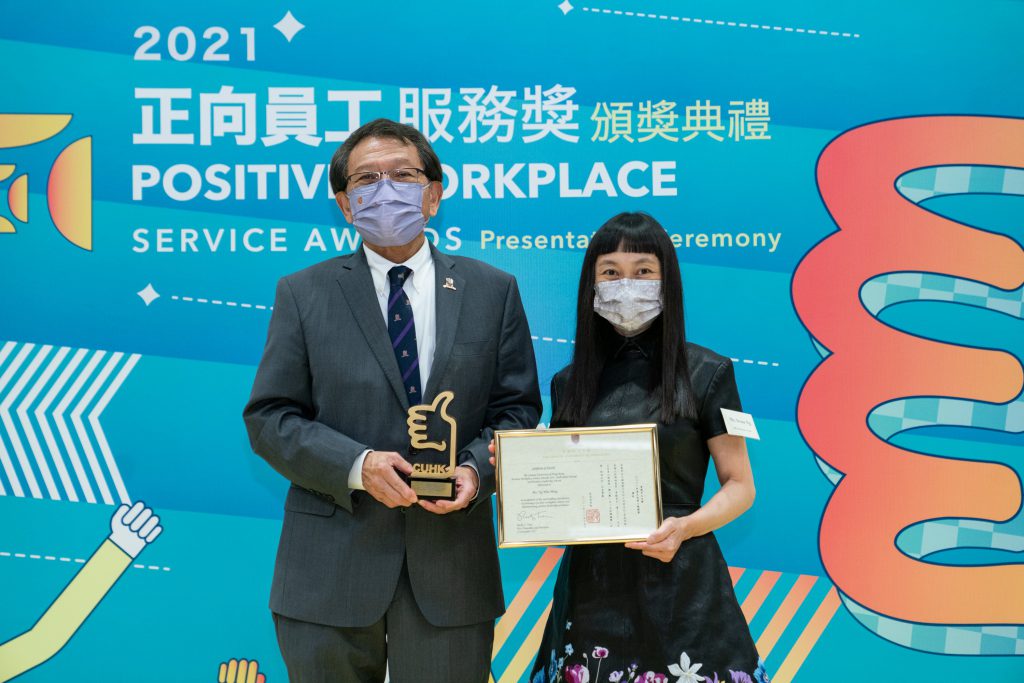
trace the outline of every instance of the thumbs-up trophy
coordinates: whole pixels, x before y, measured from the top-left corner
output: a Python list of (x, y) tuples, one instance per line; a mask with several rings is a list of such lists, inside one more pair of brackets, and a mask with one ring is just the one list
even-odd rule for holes
[[(411, 456), (416, 456), (417, 461), (413, 461), (413, 472), (409, 477), (409, 485), (419, 498), (430, 500), (454, 500), (456, 496), (456, 487), (455, 483), (457, 422), (448, 412), (448, 408), (455, 397), (452, 391), (438, 393), (432, 404), (414, 406), (409, 409), (407, 421), (411, 447)], [(448, 428), (448, 439), (439, 441), (431, 441), (428, 433), (428, 418), (435, 413)], [(443, 454), (447, 448), (448, 453), (446, 458), (432, 451)]]

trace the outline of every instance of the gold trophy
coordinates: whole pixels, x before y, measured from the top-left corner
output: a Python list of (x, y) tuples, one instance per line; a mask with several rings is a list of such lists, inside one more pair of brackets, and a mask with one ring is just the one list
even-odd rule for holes
[[(457, 421), (446, 411), (454, 398), (453, 391), (445, 391), (438, 394), (431, 405), (419, 405), (409, 408), (407, 421), (410, 445), (413, 450), (410, 456), (413, 466), (413, 472), (408, 478), (409, 485), (419, 498), (430, 500), (454, 500), (456, 496), (456, 485), (455, 474), (457, 449), (456, 445)], [(428, 416), (437, 414), (442, 423), (447, 425), (449, 434), (447, 440), (431, 441), (428, 432)], [(447, 459), (435, 453), (442, 453), (448, 451)]]

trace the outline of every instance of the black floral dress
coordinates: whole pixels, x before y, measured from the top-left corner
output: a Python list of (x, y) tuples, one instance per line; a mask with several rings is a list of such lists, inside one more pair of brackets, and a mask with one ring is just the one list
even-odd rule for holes
[[(552, 607), (531, 677), (531, 683), (677, 682), (767, 683), (768, 679), (735, 596), (727, 566), (713, 533), (686, 540), (669, 564), (616, 544), (568, 546), (557, 575)], [(687, 344), (687, 354), (698, 419), (678, 418), (673, 424), (660, 423), (658, 399), (650, 389), (651, 363), (657, 356), (660, 325), (632, 339), (621, 338), (621, 346), (602, 372), (597, 402), (585, 427), (658, 422), (663, 516), (685, 516), (699, 508), (710, 456), (706, 440), (726, 432), (720, 408), (741, 409), (731, 361), (699, 345)], [(552, 399), (555, 405), (567, 379), (567, 368), (552, 380)]]

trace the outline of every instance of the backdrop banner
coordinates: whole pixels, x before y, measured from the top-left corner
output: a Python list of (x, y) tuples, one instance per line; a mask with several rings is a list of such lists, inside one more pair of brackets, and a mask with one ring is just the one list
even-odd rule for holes
[[(1024, 176), (1023, 3), (1001, 0), (828, 3), (737, 0), (535, 0), (515, 2), (79, 2), (1, 3), (0, 37), (0, 681), (287, 681), (267, 604), (287, 482), (251, 451), (241, 416), (264, 344), (278, 277), (361, 247), (358, 235), (336, 207), (327, 178), (330, 156), (355, 128), (379, 116), (410, 123), (428, 136), (444, 165), (444, 199), (426, 234), (443, 253), (479, 258), (517, 276), (531, 328), (549, 422), (548, 381), (572, 356), (579, 266), (594, 231), (616, 212), (645, 210), (667, 227), (681, 260), (688, 338), (732, 358), (744, 404), (762, 437), (748, 443), (758, 494), (753, 509), (717, 533), (754, 639), (773, 681), (1024, 681), (1024, 518), (1021, 514), (1024, 431)], [(544, 627), (561, 548), (500, 551), (507, 611), (496, 627), (492, 673), (499, 683), (525, 681)], [(645, 680), (669, 681), (669, 661)], [(711, 468), (706, 498), (719, 486)]]

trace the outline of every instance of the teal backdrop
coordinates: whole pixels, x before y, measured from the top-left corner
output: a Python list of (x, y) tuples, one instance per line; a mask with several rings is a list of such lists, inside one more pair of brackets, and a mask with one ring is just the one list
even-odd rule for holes
[[(445, 198), (427, 233), (442, 251), (483, 260), (517, 275), (532, 332), (549, 421), (548, 381), (571, 358), (578, 273), (589, 237), (608, 217), (625, 210), (648, 211), (666, 227), (679, 249), (689, 338), (732, 358), (743, 401), (761, 434), (748, 444), (758, 491), (753, 509), (717, 533), (754, 638), (773, 681), (1024, 681), (1024, 521), (1021, 517), (1024, 183), (1023, 3), (997, 0), (829, 3), (677, 0), (530, 0), (518, 2), (82, 2), (0, 3), (0, 645), (0, 681), (161, 681), (235, 680), (240, 662), (272, 683), (286, 680), (267, 605), (287, 482), (250, 451), (241, 416), (262, 349), (278, 277), (357, 248), (359, 238), (334, 205), (327, 179), (329, 157), (352, 129), (376, 117), (402, 119), (427, 134), (445, 165)], [(498, 625), (492, 675), (497, 682), (525, 680), (540, 637), (560, 549), (501, 550), (507, 614)], [(58, 599), (108, 536), (115, 507), (138, 499), (155, 509), (164, 530), (108, 588), (91, 587), (96, 609), (57, 610)]]

